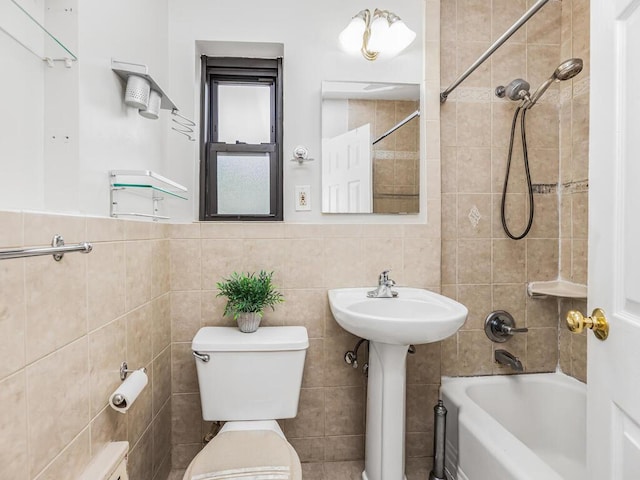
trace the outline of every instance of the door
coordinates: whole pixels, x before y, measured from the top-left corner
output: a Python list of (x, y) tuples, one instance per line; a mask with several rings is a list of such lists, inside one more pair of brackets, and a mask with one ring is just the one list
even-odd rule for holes
[(323, 213), (372, 213), (373, 209), (372, 200), (372, 157), (370, 124), (366, 124), (358, 128), (329, 139), (323, 139), (322, 151)]
[(602, 342), (589, 332), (588, 345), (588, 391), (587, 458), (588, 478), (602, 480), (640, 480), (640, 92), (640, 54), (640, 0), (591, 0), (591, 76), (589, 234), (589, 308), (601, 307), (606, 313), (610, 326), (609, 338)]

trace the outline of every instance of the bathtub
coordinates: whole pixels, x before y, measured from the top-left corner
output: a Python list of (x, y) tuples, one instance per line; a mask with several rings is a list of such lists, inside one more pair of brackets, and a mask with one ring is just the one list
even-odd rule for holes
[(586, 476), (585, 436), (586, 424), (586, 385), (561, 373), (462, 378), (442, 378), (441, 396), (448, 411), (447, 419), (445, 464), (449, 478), (460, 480), (583, 480)]

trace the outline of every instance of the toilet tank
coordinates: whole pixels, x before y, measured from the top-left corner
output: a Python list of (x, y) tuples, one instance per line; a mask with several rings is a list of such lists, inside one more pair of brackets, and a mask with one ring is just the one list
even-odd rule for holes
[(234, 327), (203, 327), (197, 333), (192, 343), (198, 378), (203, 416), (205, 420), (217, 421), (270, 420), (296, 417), (305, 357), (309, 342), (306, 328), (294, 326), (277, 327), (260, 327), (255, 333), (243, 333)]
[(78, 480), (128, 480), (127, 467), (127, 461), (129, 449), (129, 443), (125, 441), (119, 442), (111, 442), (106, 444), (99, 453), (95, 454), (91, 461)]

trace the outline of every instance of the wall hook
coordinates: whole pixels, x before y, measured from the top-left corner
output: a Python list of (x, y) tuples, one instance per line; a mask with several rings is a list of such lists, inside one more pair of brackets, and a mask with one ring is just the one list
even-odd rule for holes
[(300, 145), (294, 148), (293, 153), (293, 157), (290, 161), (297, 161), (300, 166), (305, 162), (315, 161), (313, 158), (308, 158), (309, 153), (307, 147)]

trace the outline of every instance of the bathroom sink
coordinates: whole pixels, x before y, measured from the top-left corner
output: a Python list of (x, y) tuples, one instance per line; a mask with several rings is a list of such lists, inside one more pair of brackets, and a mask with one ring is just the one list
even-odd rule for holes
[(351, 288), (333, 289), (328, 292), (331, 311), (340, 326), (356, 336), (381, 343), (404, 345), (429, 343), (438, 341), (453, 335), (463, 324), (469, 312), (465, 306), (449, 298), (424, 289), (401, 287), (397, 287), (398, 296), (394, 298), (368, 298), (367, 293), (372, 288)]
[(331, 311), (340, 326), (356, 336), (370, 340), (368, 352), (368, 374), (365, 451), (365, 470), (362, 475), (362, 480), (406, 480), (404, 469), (406, 367), (406, 359), (409, 345), (435, 342), (451, 336), (463, 325), (468, 313), (467, 308), (456, 301), (424, 289), (401, 287), (395, 287), (384, 271), (380, 276), (378, 289), (374, 292), (390, 295), (397, 291), (398, 296), (391, 298), (371, 298), (366, 295), (372, 288), (346, 288), (329, 290), (328, 294)]

